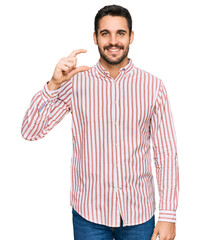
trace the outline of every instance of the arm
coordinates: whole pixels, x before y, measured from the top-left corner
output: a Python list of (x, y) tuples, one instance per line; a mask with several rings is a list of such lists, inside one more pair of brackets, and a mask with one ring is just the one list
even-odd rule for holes
[(88, 70), (90, 68), (86, 66), (76, 67), (77, 63), (77, 54), (84, 53), (87, 51), (83, 49), (73, 51), (67, 58), (62, 58), (58, 63), (55, 68), (53, 76), (50, 82), (44, 86), (43, 90), (38, 92), (32, 99), (31, 104), (25, 115), (22, 125), (21, 133), (23, 137), (27, 140), (35, 140), (39, 139), (43, 137), (57, 124), (61, 121), (66, 114), (70, 111), (71, 107), (72, 81), (72, 77), (79, 72)]
[(160, 235), (160, 240), (165, 239), (174, 239), (175, 234), (176, 211), (178, 203), (179, 181), (179, 175), (177, 155), (177, 148), (175, 132), (172, 114), (166, 90), (161, 80), (158, 87), (158, 93), (156, 98), (155, 103), (154, 109), (151, 121), (151, 130), (153, 149), (154, 157), (154, 161), (156, 169), (156, 174), (160, 199), (159, 204), (159, 215), (158, 222), (155, 228), (154, 233), (152, 240), (156, 239), (156, 235)]
[(71, 109), (71, 102), (72, 84), (72, 79), (63, 84), (58, 90), (53, 91), (49, 91), (47, 83), (45, 85), (43, 89), (33, 96), (29, 109), (26, 112), (22, 125), (21, 131), (23, 138), (30, 141), (39, 139), (45, 136), (54, 126), (58, 124)]

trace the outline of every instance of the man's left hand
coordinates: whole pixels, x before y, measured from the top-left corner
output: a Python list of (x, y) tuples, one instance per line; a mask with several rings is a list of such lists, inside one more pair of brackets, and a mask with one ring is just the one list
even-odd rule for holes
[(157, 238), (157, 236), (159, 236), (159, 240), (174, 240), (176, 235), (176, 228), (175, 223), (167, 222), (158, 221), (154, 229), (154, 230), (151, 240), (156, 240)]

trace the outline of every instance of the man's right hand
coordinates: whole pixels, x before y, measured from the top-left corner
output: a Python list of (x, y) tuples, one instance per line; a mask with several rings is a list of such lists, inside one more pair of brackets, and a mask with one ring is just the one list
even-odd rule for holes
[(53, 76), (51, 80), (48, 84), (49, 91), (50, 90), (55, 90), (60, 87), (63, 82), (67, 81), (73, 77), (73, 76), (79, 72), (86, 71), (90, 68), (88, 66), (84, 66), (76, 67), (77, 63), (77, 58), (76, 56), (81, 53), (85, 53), (88, 51), (84, 49), (77, 49), (79, 50), (74, 50), (69, 56), (61, 59), (56, 66), (54, 71)]

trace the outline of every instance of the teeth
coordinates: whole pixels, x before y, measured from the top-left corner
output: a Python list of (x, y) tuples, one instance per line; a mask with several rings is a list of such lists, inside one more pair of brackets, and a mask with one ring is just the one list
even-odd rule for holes
[(114, 51), (119, 51), (119, 49), (109, 49), (109, 51), (116, 52)]

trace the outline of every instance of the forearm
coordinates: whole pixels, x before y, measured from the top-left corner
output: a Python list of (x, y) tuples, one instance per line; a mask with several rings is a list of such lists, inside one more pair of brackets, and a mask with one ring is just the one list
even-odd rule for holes
[(22, 125), (22, 127), (21, 132), (24, 139), (32, 141), (33, 140), (37, 140), (43, 137), (66, 115), (69, 110), (69, 100), (65, 102), (58, 99), (58, 91), (49, 92), (48, 87), (46, 83), (45, 86), (43, 90), (39, 92), (33, 97), (29, 108), (26, 112)]
[(172, 222), (176, 223), (176, 212), (178, 204), (179, 181), (178, 163), (177, 158), (177, 154), (175, 151), (174, 153), (170, 153), (163, 155), (159, 158), (161, 159), (156, 160), (156, 169), (157, 179), (159, 194), (159, 214), (158, 221)]

